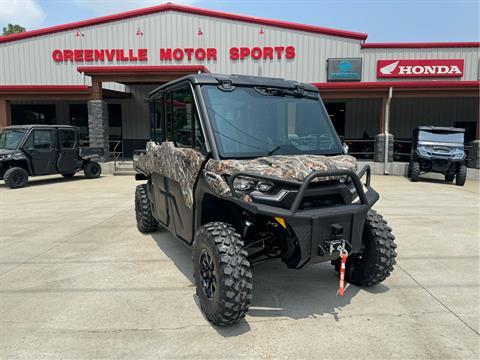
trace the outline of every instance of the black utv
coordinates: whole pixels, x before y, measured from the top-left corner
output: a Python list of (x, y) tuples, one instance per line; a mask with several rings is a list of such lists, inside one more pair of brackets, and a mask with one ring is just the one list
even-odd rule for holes
[[(370, 168), (366, 166), (358, 171), (355, 158), (346, 155), (315, 86), (279, 79), (258, 77), (199, 74), (181, 78), (162, 86), (148, 96), (151, 112), (151, 142), (133, 158), (138, 180), (147, 181), (136, 188), (135, 201), (137, 228), (144, 233), (153, 232), (162, 227), (187, 244), (192, 246), (194, 279), (201, 308), (209, 321), (217, 325), (228, 325), (238, 321), (245, 316), (252, 298), (252, 266), (267, 260), (280, 259), (288, 268), (299, 269), (309, 264), (331, 262), (338, 271), (345, 268), (345, 277), (350, 283), (365, 286), (375, 285), (386, 279), (393, 270), (396, 255), (394, 237), (382, 216), (371, 209), (380, 196), (370, 187)], [(344, 258), (349, 253), (343, 268), (339, 258), (342, 253)]]
[(101, 173), (101, 168), (98, 162), (94, 161), (102, 155), (102, 149), (79, 147), (79, 131), (76, 127), (64, 125), (19, 125), (4, 128), (0, 133), (0, 180), (3, 179), (6, 185), (12, 188), (24, 187), (28, 182), (29, 176), (60, 174), (65, 177), (69, 178), (74, 176), (76, 172), (83, 170), (86, 178), (98, 178)]
[(442, 173), (445, 177), (445, 181), (450, 182), (455, 181), (458, 186), (464, 186), (467, 175), (466, 156), (464, 148), (464, 137), (465, 129), (461, 128), (448, 127), (420, 126), (413, 131), (412, 148), (408, 172), (412, 182), (417, 182), (420, 175), (429, 172)]

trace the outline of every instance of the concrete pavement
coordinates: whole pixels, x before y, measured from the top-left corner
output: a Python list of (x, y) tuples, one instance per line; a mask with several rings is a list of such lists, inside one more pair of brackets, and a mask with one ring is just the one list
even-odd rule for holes
[(132, 177), (104, 176), (93, 181), (79, 176), (70, 180), (54, 177), (32, 179), (30, 187), (10, 191), (0, 182), (0, 358), (64, 358), (132, 359), (185, 358), (212, 359), (235, 358), (403, 358), (454, 358), (475, 359), (479, 358), (479, 183), (470, 181), (463, 188), (428, 179), (413, 184), (403, 177), (374, 176), (373, 183), (382, 196), (376, 209), (386, 216), (396, 235), (398, 246), (398, 264), (392, 276), (379, 286), (363, 289), (350, 285), (344, 298), (336, 297), (338, 277), (329, 264), (315, 265), (300, 271), (288, 270), (280, 263), (265, 263), (255, 267), (253, 304), (244, 322), (230, 328), (214, 328), (203, 318), (194, 294), (190, 249), (163, 232), (144, 236), (136, 230), (133, 206), (134, 181)]

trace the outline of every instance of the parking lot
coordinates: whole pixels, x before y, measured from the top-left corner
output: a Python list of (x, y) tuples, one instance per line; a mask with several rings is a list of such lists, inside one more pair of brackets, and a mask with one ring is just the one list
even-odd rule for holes
[(406, 178), (375, 176), (372, 183), (382, 197), (376, 208), (385, 216), (394, 230), (398, 245), (398, 263), (392, 276), (381, 285), (365, 289), (349, 286), (344, 298), (337, 297), (338, 278), (330, 264), (315, 265), (299, 271), (291, 270), (276, 262), (258, 265), (254, 272), (254, 300), (245, 321), (230, 328), (214, 328), (203, 317), (194, 294), (190, 249), (164, 232), (144, 236), (136, 230), (133, 198), (135, 183), (133, 177), (107, 175), (95, 180), (87, 180), (79, 175), (69, 181), (60, 177), (35, 178), (26, 189), (10, 190), (0, 183), (0, 358), (156, 358), (339, 358), (479, 358), (479, 182), (468, 181), (464, 188), (430, 179), (411, 184)]

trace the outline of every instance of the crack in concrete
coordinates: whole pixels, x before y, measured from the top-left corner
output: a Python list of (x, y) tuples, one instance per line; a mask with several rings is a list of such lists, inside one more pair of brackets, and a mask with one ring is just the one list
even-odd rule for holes
[(462, 323), (477, 335), (480, 335), (480, 333), (465, 321), (457, 314), (444, 303), (437, 297), (424, 286), (407, 271), (403, 268), (397, 263), (397, 267), (409, 277), (428, 294), (434, 299), (443, 307), (449, 312), (453, 315)]

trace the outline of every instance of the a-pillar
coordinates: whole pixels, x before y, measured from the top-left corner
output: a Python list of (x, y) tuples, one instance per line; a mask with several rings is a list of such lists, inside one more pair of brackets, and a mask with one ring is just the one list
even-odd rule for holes
[(109, 157), (109, 133), (108, 110), (107, 102), (102, 99), (101, 87), (101, 83), (93, 81), (92, 84), (92, 100), (89, 100), (87, 104), (88, 108), (89, 146), (94, 147), (101, 148), (103, 151), (102, 161), (107, 161)]
[(6, 127), (11, 125), (11, 116), (10, 103), (8, 100), (0, 99), (0, 130)]

